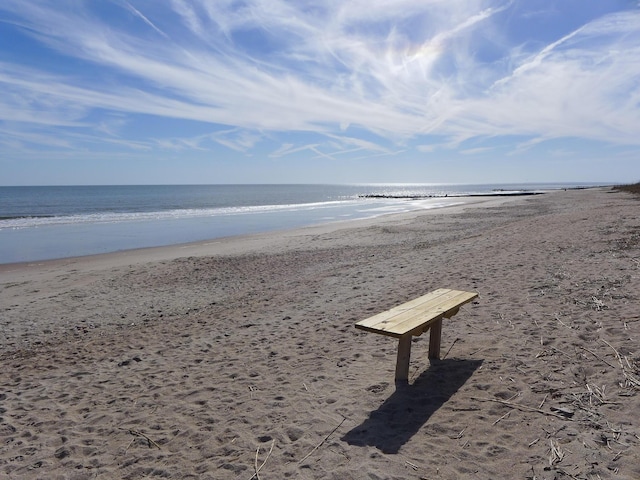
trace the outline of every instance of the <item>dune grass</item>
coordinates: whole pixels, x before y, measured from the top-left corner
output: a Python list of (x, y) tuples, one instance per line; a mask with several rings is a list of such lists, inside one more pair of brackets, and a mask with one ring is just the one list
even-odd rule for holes
[(637, 183), (633, 184), (631, 184), (614, 186), (614, 189), (623, 191), (631, 193), (636, 195), (640, 195), (640, 182)]

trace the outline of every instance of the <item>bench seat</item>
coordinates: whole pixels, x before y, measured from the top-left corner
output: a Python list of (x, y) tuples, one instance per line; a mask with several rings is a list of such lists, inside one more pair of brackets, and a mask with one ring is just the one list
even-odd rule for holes
[(429, 359), (440, 359), (441, 327), (443, 318), (450, 318), (456, 314), (461, 306), (478, 297), (478, 293), (447, 289), (438, 289), (434, 291), (381, 313), (355, 323), (356, 328), (370, 332), (394, 337), (399, 339), (398, 354), (396, 369), (396, 381), (406, 381), (408, 376), (411, 342), (412, 336), (418, 336), (430, 329)]

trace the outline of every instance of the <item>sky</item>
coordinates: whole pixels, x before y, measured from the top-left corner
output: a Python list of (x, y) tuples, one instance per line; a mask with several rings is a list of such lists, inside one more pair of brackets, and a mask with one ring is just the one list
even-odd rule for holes
[(387, 183), (640, 182), (640, 3), (633, 0), (13, 0), (0, 1), (0, 185), (288, 183)]

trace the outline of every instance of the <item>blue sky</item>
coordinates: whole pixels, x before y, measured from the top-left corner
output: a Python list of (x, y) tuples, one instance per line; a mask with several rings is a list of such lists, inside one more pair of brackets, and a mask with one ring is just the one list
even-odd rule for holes
[(640, 182), (640, 8), (638, 1), (606, 0), (140, 0), (1, 0), (0, 15), (0, 185), (93, 184), (409, 182), (413, 183), (554, 182)]

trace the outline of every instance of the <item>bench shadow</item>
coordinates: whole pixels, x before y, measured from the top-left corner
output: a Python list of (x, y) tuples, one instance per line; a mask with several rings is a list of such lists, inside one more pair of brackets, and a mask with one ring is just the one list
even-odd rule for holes
[(412, 385), (397, 383), (395, 392), (376, 410), (371, 412), (366, 420), (343, 436), (342, 440), (353, 446), (374, 446), (384, 453), (396, 454), (428, 420), (432, 414), (448, 401), (451, 396), (465, 383), (482, 364), (482, 360), (448, 359), (432, 362), (429, 368), (420, 375)]

